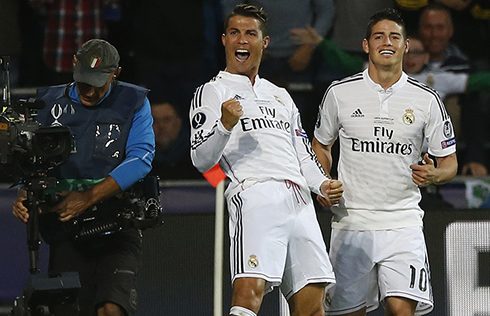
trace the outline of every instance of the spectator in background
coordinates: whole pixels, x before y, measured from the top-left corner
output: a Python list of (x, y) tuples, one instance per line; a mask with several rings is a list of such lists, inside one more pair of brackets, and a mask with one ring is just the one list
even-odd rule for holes
[[(446, 95), (463, 93), (482, 92), (490, 89), (490, 72), (477, 72), (470, 74), (467, 72), (431, 72), (427, 70), (430, 56), (418, 35), (409, 35), (410, 49), (406, 54), (403, 61), (403, 70), (412, 77), (426, 84), (436, 90), (443, 100)], [(312, 27), (308, 26), (304, 29), (295, 29), (291, 30), (291, 38), (296, 42), (307, 44), (314, 46), (321, 51), (324, 57), (332, 66), (337, 67), (343, 71), (346, 76), (356, 73), (366, 68), (367, 65), (362, 58), (349, 54), (337, 47), (332, 41), (322, 38)]]
[(486, 0), (435, 0), (444, 4), (451, 9), (452, 17), (455, 31), (452, 40), (460, 47), (463, 52), (469, 56), (474, 64), (478, 65), (478, 69), (490, 70), (490, 65), (488, 56), (490, 56), (490, 1)]
[(289, 30), (310, 25), (320, 34), (324, 37), (332, 25), (334, 13), (333, 0), (309, 0), (305, 1), (287, 0), (224, 0), (224, 14), (231, 12), (238, 3), (248, 3), (263, 8), (269, 15), (268, 33), (272, 39), (270, 44), (265, 51), (261, 67), (261, 76), (269, 80), (275, 84), (286, 88), (299, 108), (303, 121), (303, 126), (308, 134), (312, 136), (316, 115), (316, 105), (321, 101), (321, 96), (317, 98), (313, 90), (314, 86), (320, 85), (318, 89), (322, 93), (332, 80), (326, 68), (322, 57), (314, 54), (314, 48), (309, 45), (297, 45), (289, 39)]
[(190, 157), (190, 136), (189, 127), (183, 119), (179, 110), (174, 104), (165, 100), (156, 98), (151, 99), (152, 108), (151, 110), (153, 118), (153, 128), (155, 135), (156, 150), (155, 157), (153, 161), (153, 168), (151, 172), (154, 175), (158, 175), (162, 180), (189, 179), (201, 179), (202, 176), (192, 164)]
[(424, 46), (419, 36), (409, 35), (408, 37), (410, 45), (410, 49), (403, 59), (403, 70), (412, 77), (426, 84), (436, 90), (443, 101), (447, 95), (478, 92), (488, 91), (490, 88), (490, 72), (476, 72), (471, 74), (467, 72), (455, 72), (451, 71), (439, 72), (432, 72), (427, 70), (427, 66), (429, 62), (430, 56)]
[(309, 45), (316, 48), (320, 52), (327, 63), (341, 71), (344, 77), (361, 71), (368, 66), (364, 58), (361, 57), (356, 54), (351, 54), (341, 49), (331, 40), (323, 37), (318, 33), (311, 26), (307, 25), (306, 28), (299, 28), (290, 30), (290, 36), (293, 42), (303, 45)]
[[(450, 9), (443, 5), (438, 3), (431, 3), (422, 10), (419, 23), (419, 34), (423, 43), (429, 54), (429, 62), (427, 66), (427, 70), (433, 72), (452, 72), (459, 73), (463, 72), (470, 73), (474, 72), (470, 59), (455, 45), (451, 43), (451, 39), (454, 33), (454, 29)], [(461, 132), (457, 139), (466, 145), (464, 159), (465, 163), (461, 171), (463, 175), (485, 176), (489, 174), (485, 165), (486, 159), (484, 151), (482, 149), (486, 139), (487, 128), (484, 119), (480, 96), (476, 93), (463, 94), (455, 95), (450, 98), (447, 97), (445, 101), (446, 106), (452, 118), (456, 130)]]
[(48, 85), (61, 84), (72, 80), (73, 56), (76, 53), (83, 43), (92, 38), (107, 38), (107, 30), (105, 24), (103, 12), (103, 6), (104, 2), (116, 2), (119, 0), (29, 0), (31, 5), (44, 17), (44, 27), (43, 60), (45, 68), (43, 74), (45, 82), (43, 84)]
[(367, 57), (362, 48), (361, 44), (365, 36), (365, 28), (371, 15), (380, 10), (386, 8), (394, 7), (393, 0), (372, 0), (368, 1), (362, 0), (334, 0), (335, 10), (335, 17), (333, 26), (331, 39), (334, 44), (347, 53), (356, 55), (361, 57), (367, 61)]
[(210, 0), (198, 1), (194, 0), (166, 1), (141, 0), (136, 13), (135, 24), (135, 79), (137, 83), (150, 89), (153, 96), (160, 98), (171, 98), (178, 107), (180, 113), (187, 113), (196, 86), (210, 79), (220, 68), (219, 61), (223, 53), (216, 39), (221, 34), (222, 26), (221, 2), (217, 0)]
[(395, 6), (400, 12), (405, 22), (406, 26), (407, 34), (414, 34), (418, 32), (418, 28), (419, 18), (421, 12), (423, 8), (429, 4), (429, 0), (395, 0)]

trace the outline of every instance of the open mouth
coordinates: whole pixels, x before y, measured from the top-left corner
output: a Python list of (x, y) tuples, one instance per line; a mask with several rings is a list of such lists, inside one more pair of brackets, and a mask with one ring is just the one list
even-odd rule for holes
[(242, 49), (240, 49), (235, 51), (235, 56), (238, 61), (242, 62), (247, 60), (250, 56), (250, 52), (248, 50)]

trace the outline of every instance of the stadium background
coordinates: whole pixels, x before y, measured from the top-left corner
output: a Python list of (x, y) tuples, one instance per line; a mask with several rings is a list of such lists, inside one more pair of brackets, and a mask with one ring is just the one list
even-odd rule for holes
[[(190, 182), (162, 183), (161, 199), (165, 210), (165, 221), (162, 227), (144, 232), (144, 262), (140, 272), (138, 316), (169, 315), (213, 315), (214, 232), (215, 222), (215, 189), (203, 180)], [(428, 209), (424, 219), (426, 236), (431, 268), (434, 297), (436, 304), (431, 316), (490, 316), (490, 211), (486, 209), (449, 208), (445, 209)], [(11, 205), (16, 196), (16, 189), (3, 186), (0, 190), (0, 290), (0, 315), (7, 315), (14, 298), (20, 294), (29, 275), (25, 226), (11, 215)], [(223, 291), (223, 311), (228, 311), (231, 299), (231, 290), (229, 274), (227, 220), (225, 215)], [(279, 316), (279, 294), (276, 290), (265, 297), (264, 305), (259, 315)], [(453, 182), (444, 186), (442, 191), (448, 199), (462, 199), (462, 185)], [(330, 210), (319, 210), (317, 214), (328, 245)], [(48, 254), (46, 245), (42, 243), (40, 252), (41, 268), (45, 272)], [(371, 316), (383, 316), (382, 308), (378, 308)]]

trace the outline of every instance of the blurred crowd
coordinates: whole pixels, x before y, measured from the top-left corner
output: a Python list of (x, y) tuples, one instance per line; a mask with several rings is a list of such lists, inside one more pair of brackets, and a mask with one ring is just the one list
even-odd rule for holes
[(149, 97), (152, 107), (157, 152), (153, 172), (163, 179), (201, 179), (202, 175), (191, 165), (189, 151), (189, 106), (196, 88), (209, 80), (225, 67), (221, 38), (224, 17), (237, 3), (246, 2), (264, 7), (269, 16), (268, 35), (272, 38), (259, 71), (260, 76), (288, 89), (301, 113), (304, 127), (311, 138), (319, 105), (327, 87), (334, 81), (361, 71), (367, 58), (361, 46), (367, 21), (374, 12), (386, 7), (394, 7), (402, 12), (412, 44), (405, 60), (404, 69), (410, 75), (432, 87), (441, 94), (452, 117), (457, 133), (460, 175), (488, 176), (490, 152), (489, 132), (490, 86), (490, 0), (253, 0), (249, 1), (217, 0), (1, 0), (0, 5), (0, 56), (9, 56), (10, 88), (32, 88), (63, 83), (72, 81), (72, 57), (82, 43), (91, 38), (103, 38), (112, 43), (120, 51), (122, 72), (118, 79), (150, 88)]

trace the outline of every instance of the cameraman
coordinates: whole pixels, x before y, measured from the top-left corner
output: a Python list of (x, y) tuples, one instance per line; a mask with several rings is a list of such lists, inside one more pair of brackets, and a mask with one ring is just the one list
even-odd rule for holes
[[(40, 231), (45, 240), (51, 239), (49, 269), (50, 276), (63, 272), (78, 271), (82, 288), (78, 293), (79, 315), (129, 315), (136, 310), (136, 276), (141, 258), (141, 232), (136, 229), (130, 229), (105, 236), (98, 236), (88, 240), (78, 241), (67, 238), (60, 240), (52, 239), (64, 228), (62, 224), (75, 218), (95, 204), (117, 194), (130, 187), (140, 179), (144, 178), (151, 169), (155, 145), (150, 104), (147, 98), (147, 89), (116, 80), (121, 71), (118, 51), (108, 42), (98, 39), (92, 39), (83, 44), (74, 57), (74, 83), (38, 89), (38, 97), (46, 101), (46, 107), (39, 111), (37, 120), (45, 126), (60, 125), (69, 126), (73, 139), (72, 152), (68, 160), (54, 169), (54, 175), (60, 182), (58, 190), (62, 200), (52, 208), (52, 212), (43, 212), (40, 219)], [(18, 198), (13, 205), (13, 214), (26, 223), (29, 217), (28, 210), (22, 203), (26, 196), (25, 190), (20, 189)], [(54, 220), (50, 221), (48, 217), (54, 215)]]

